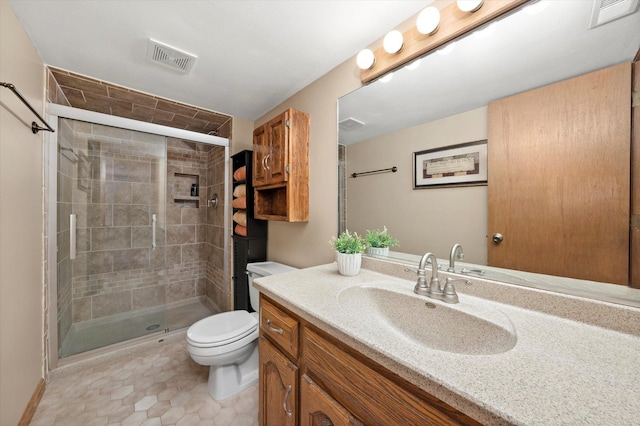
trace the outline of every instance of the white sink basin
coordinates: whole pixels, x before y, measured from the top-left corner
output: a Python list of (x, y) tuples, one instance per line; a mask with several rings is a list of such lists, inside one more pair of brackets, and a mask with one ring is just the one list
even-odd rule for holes
[(463, 302), (450, 305), (411, 293), (393, 290), (388, 287), (398, 287), (397, 283), (393, 284), (380, 283), (346, 288), (338, 294), (338, 302), (355, 321), (365, 322), (371, 327), (378, 327), (390, 332), (398, 333), (416, 343), (428, 348), (447, 352), (474, 355), (487, 355), (503, 353), (513, 348), (517, 341), (516, 332), (509, 318), (500, 311)]

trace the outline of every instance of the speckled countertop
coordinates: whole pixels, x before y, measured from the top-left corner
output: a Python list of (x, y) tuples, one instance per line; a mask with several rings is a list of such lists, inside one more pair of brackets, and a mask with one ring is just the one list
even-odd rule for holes
[[(414, 279), (389, 263), (364, 262), (385, 274), (364, 268), (356, 277), (340, 276), (334, 263), (255, 280), (256, 288), (301, 317), (450, 405), (485, 424), (559, 425), (640, 425), (640, 310), (513, 286), (477, 280), (470, 286), (458, 285), (459, 305), (448, 305), (413, 293)], [(386, 311), (386, 318), (377, 317), (370, 308), (371, 300), (347, 289), (364, 285), (381, 288), (410, 297), (432, 301), (437, 306), (471, 312), (489, 312), (487, 319), (514, 333), (514, 342), (489, 354), (467, 354), (434, 349), (420, 343), (410, 336), (395, 331), (388, 325), (396, 320), (395, 315), (416, 315), (399, 305), (396, 313)], [(634, 320), (634, 325), (606, 326)], [(425, 321), (423, 327), (431, 327), (436, 321)], [(504, 304), (504, 299), (516, 301)]]

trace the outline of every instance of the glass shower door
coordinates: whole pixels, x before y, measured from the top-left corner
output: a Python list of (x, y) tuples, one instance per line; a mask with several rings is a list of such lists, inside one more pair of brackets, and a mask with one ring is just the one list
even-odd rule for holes
[(166, 330), (165, 212), (166, 200), (166, 137), (67, 119), (60, 119), (58, 142), (58, 196), (57, 205), (58, 227), (57, 289), (58, 351), (60, 358), (153, 333)]

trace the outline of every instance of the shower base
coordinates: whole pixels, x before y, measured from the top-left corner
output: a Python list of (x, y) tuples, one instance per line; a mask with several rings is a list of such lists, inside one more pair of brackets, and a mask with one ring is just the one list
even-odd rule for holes
[(62, 358), (93, 350), (124, 341), (144, 336), (163, 333), (168, 328), (172, 331), (188, 327), (200, 319), (219, 312), (205, 299), (194, 298), (189, 300), (169, 305), (166, 310), (162, 308), (155, 308), (115, 315), (105, 318), (72, 325), (60, 348), (58, 356)]

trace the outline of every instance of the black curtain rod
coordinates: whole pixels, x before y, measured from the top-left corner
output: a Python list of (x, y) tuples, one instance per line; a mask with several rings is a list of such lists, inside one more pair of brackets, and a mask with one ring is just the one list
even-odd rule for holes
[(354, 178), (355, 178), (361, 175), (367, 175), (380, 173), (393, 172), (395, 173), (397, 170), (397, 166), (392, 166), (394, 167), (382, 169), (370, 171), (362, 172), (357, 173), (355, 172), (350, 175)]
[(46, 127), (40, 127), (34, 120), (31, 124), (31, 129), (34, 134), (36, 134), (41, 130), (55, 132), (55, 131), (38, 113), (20, 93), (13, 84), (9, 83), (0, 82), (0, 86), (5, 87), (9, 89), (22, 101), (24, 105), (28, 107), (29, 109)]

